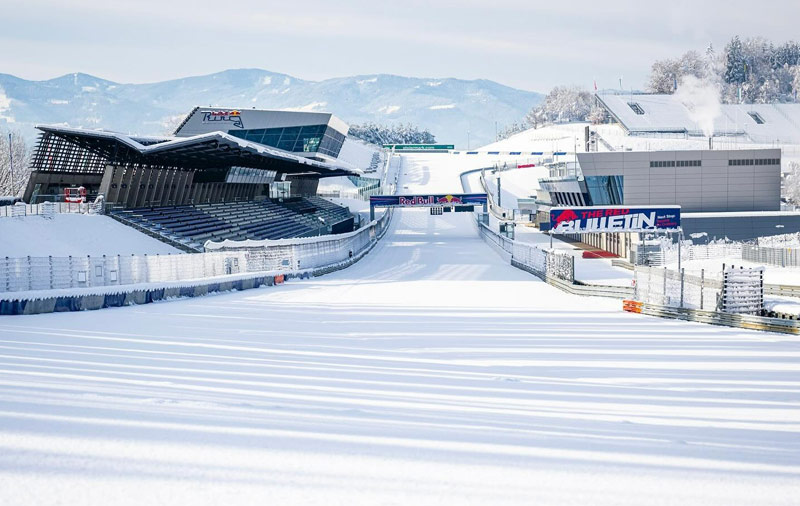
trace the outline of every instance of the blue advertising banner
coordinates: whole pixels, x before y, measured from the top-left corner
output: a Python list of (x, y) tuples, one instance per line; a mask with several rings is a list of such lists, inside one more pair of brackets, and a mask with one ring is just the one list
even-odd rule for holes
[(563, 234), (605, 232), (634, 232), (675, 231), (680, 229), (680, 206), (642, 206), (638, 207), (616, 206), (595, 206), (585, 207), (552, 208), (550, 212), (550, 222), (552, 233)]
[(487, 203), (487, 194), (451, 194), (429, 195), (379, 195), (370, 197), (370, 205), (373, 207), (421, 207), (444, 206), (471, 205), (482, 205)]

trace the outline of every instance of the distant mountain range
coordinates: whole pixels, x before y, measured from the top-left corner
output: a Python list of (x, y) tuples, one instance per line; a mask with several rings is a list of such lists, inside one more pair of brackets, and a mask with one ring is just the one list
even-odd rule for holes
[(76, 127), (100, 128), (135, 134), (164, 134), (176, 125), (177, 118), (187, 113), (193, 106), (216, 105), (242, 108), (291, 109), (332, 112), (350, 124), (372, 122), (385, 124), (410, 123), (430, 130), (439, 142), (455, 144), (462, 148), (479, 146), (495, 141), (495, 130), (520, 119), (543, 98), (541, 94), (512, 88), (487, 80), (429, 79), (380, 74), (329, 79), (322, 81), (306, 81), (287, 75), (256, 69), (235, 69), (213, 74), (147, 84), (122, 84), (81, 73), (71, 74), (45, 81), (31, 81), (0, 73), (0, 129), (18, 129), (32, 141), (36, 133), (33, 125), (61, 123)]

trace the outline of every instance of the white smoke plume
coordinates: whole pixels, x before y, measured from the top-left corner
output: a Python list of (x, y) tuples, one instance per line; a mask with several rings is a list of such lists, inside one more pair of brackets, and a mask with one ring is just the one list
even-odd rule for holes
[(714, 121), (721, 113), (721, 106), (719, 98), (719, 88), (714, 84), (706, 80), (702, 80), (690, 75), (682, 76), (682, 79), (674, 96), (688, 109), (690, 118), (699, 126), (705, 136), (710, 137), (714, 135)]

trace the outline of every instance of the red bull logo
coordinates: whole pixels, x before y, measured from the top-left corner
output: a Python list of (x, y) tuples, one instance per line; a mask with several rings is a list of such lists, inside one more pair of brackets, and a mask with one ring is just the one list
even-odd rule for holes
[(568, 222), (573, 221), (578, 219), (578, 215), (573, 211), (568, 209), (568, 210), (563, 211), (556, 217), (555, 222), (555, 226), (558, 227), (561, 223), (566, 221)]
[(450, 195), (449, 194), (444, 196), (437, 199), (437, 203), (440, 204), (459, 204), (463, 203), (461, 198), (456, 196)]

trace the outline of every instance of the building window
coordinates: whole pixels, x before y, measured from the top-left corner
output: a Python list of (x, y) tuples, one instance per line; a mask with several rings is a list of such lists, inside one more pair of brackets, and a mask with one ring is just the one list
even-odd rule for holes
[(328, 126), (324, 125), (299, 126), (264, 129), (242, 130), (235, 130), (227, 131), (230, 135), (250, 141), (291, 152), (315, 152), (319, 151), (323, 136)]
[(623, 184), (624, 180), (623, 176), (619, 175), (614, 175), (610, 176), (586, 176), (585, 181), (591, 202), (590, 205), (619, 205), (623, 204), (624, 196)]
[(676, 165), (676, 161), (672, 160), (674, 161), (651, 161), (650, 163), (650, 167), (653, 168), (671, 167), (675, 167)]
[(642, 107), (638, 103), (634, 102), (628, 102), (629, 107), (638, 115), (643, 115), (646, 113), (645, 112)]
[(748, 115), (758, 124), (764, 124), (765, 122), (762, 116), (756, 112), (748, 112)]

